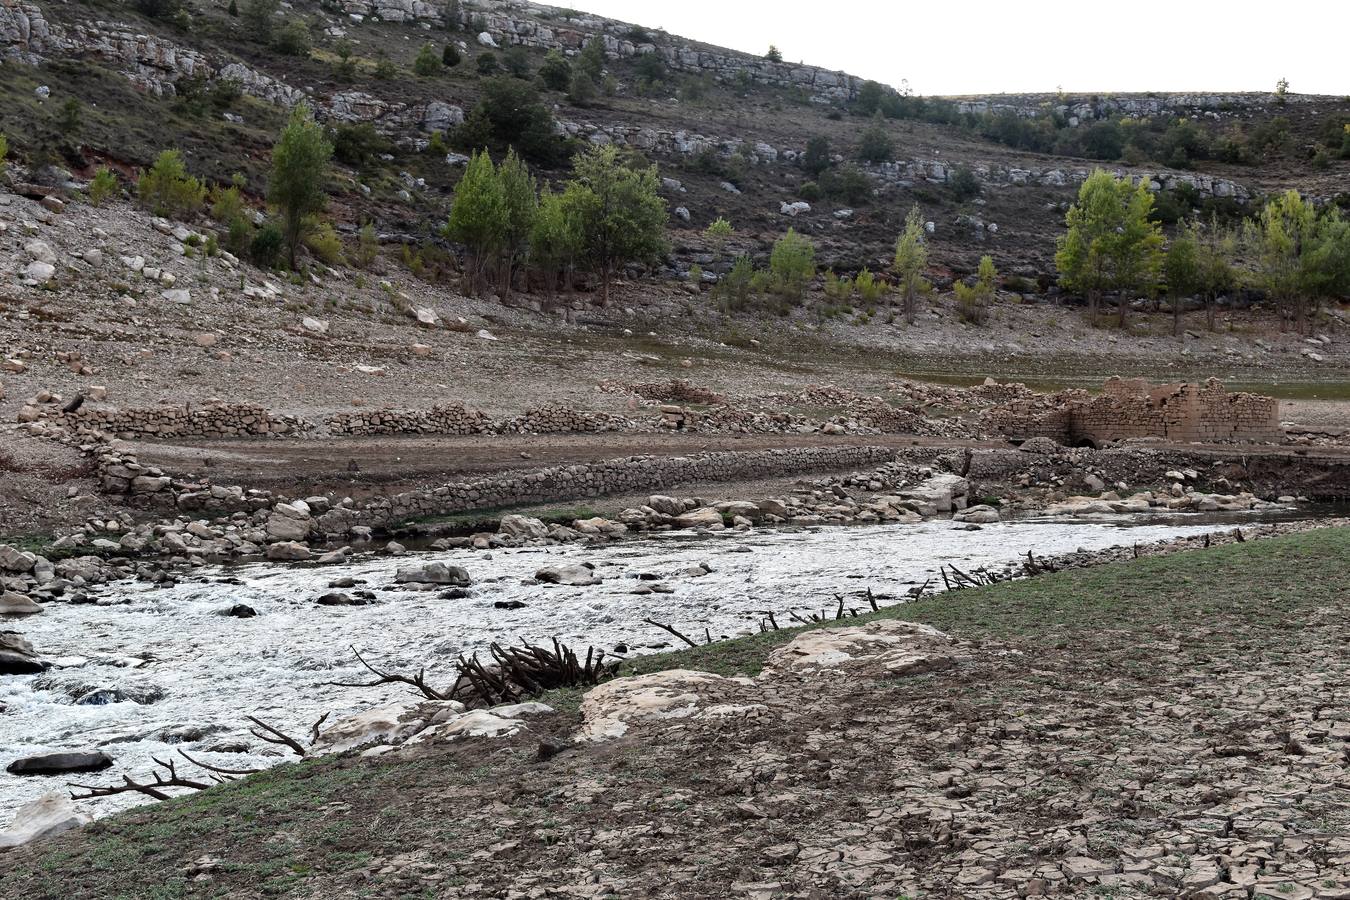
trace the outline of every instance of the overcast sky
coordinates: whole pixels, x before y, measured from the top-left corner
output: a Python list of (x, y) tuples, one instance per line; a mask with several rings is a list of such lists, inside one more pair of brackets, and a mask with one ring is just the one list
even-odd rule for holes
[(1278, 78), (1288, 78), (1292, 92), (1350, 95), (1350, 0), (1230, 0), (1126, 0), (1120, 3), (1059, 0), (955, 0), (915, 3), (875, 0), (778, 0), (578, 0), (576, 7), (709, 43), (760, 54), (773, 42), (787, 59), (838, 69), (899, 87), (905, 78), (916, 93), (931, 95), (1011, 92), (1236, 91), (1272, 90)]

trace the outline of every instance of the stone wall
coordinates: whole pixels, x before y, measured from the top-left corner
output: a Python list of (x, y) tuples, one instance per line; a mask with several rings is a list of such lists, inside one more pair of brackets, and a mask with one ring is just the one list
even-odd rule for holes
[(1013, 440), (1044, 436), (1069, 445), (1104, 443), (1134, 438), (1156, 438), (1183, 443), (1200, 442), (1276, 443), (1282, 440), (1278, 400), (1250, 393), (1228, 393), (1217, 379), (1210, 379), (1202, 385), (1193, 383), (1153, 386), (1144, 380), (1112, 378), (1106, 381), (1102, 395), (1094, 397), (1078, 390), (1041, 398), (1017, 401), (994, 408), (986, 415), (987, 424)]
[(299, 434), (309, 431), (312, 425), (297, 417), (274, 414), (263, 407), (246, 404), (214, 404), (194, 408), (171, 406), (135, 408), (98, 407), (86, 403), (74, 412), (49, 412), (44, 416), (51, 424), (62, 427), (97, 429), (118, 435), (155, 438), (164, 437), (212, 438)]
[(534, 503), (561, 502), (623, 493), (656, 491), (679, 483), (757, 479), (810, 472), (871, 466), (896, 459), (896, 449), (872, 446), (849, 446), (750, 451), (715, 451), (683, 457), (640, 456), (617, 459), (594, 464), (551, 467), (534, 472), (509, 474), (373, 499), (362, 507), (340, 506), (319, 517), (318, 526), (325, 534), (344, 535), (354, 526), (380, 527), (416, 518)]
[(332, 435), (427, 434), (466, 435), (488, 433), (491, 429), (491, 419), (482, 412), (467, 409), (461, 404), (436, 404), (429, 409), (386, 409), (334, 414), (326, 422), (327, 429)]

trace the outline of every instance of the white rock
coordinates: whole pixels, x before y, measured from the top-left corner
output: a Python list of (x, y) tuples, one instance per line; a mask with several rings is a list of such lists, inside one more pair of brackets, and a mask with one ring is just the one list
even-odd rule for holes
[(11, 825), (0, 834), (0, 849), (9, 849), (80, 827), (92, 821), (92, 817), (77, 808), (66, 791), (57, 789), (19, 808)]
[(186, 305), (191, 303), (191, 294), (189, 289), (168, 289), (161, 292), (162, 297), (170, 302), (181, 305)]
[(304, 330), (315, 334), (327, 334), (329, 327), (329, 322), (311, 317), (303, 317), (301, 325)]
[(44, 284), (50, 281), (55, 275), (55, 268), (52, 264), (39, 260), (33, 260), (26, 267), (24, 271), (24, 276), (39, 284)]

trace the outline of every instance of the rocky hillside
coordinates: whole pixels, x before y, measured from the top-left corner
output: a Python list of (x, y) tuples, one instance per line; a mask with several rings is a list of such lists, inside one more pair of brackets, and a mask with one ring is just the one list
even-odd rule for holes
[[(372, 219), (387, 240), (434, 244), (469, 139), (459, 128), (492, 79), (509, 75), (536, 88), (565, 144), (531, 162), (551, 175), (563, 174), (569, 149), (602, 142), (623, 145), (659, 163), (676, 233), (674, 268), (710, 263), (698, 232), (717, 216), (731, 218), (752, 253), (791, 226), (814, 235), (823, 261), (848, 270), (883, 261), (904, 214), (916, 202), (932, 225), (937, 261), (966, 272), (980, 253), (991, 253), (1004, 272), (1043, 277), (1071, 190), (1099, 164), (1149, 180), (1165, 215), (1233, 214), (1269, 190), (1294, 187), (1327, 201), (1342, 193), (1350, 163), (1338, 157), (1350, 107), (1342, 98), (1260, 95), (1045, 96), (919, 99), (832, 70), (758, 58), (630, 24), (522, 1), (431, 4), (416, 0), (330, 0), (271, 6), (264, 0), (145, 0), (65, 5), (0, 0), (0, 85), (13, 157), (50, 167), (47, 179), (80, 182), (105, 163), (128, 176), (168, 146), (182, 149), (192, 171), (220, 184), (239, 174), (255, 198), (284, 108), (304, 98), (335, 131), (345, 168), (331, 185), (339, 224), (349, 231)], [(604, 72), (592, 97), (581, 96), (544, 73), (552, 52), (576, 64), (589, 41), (604, 41)], [(858, 160), (859, 137), (879, 109), (892, 147), (886, 159)], [(805, 169), (804, 153), (811, 138), (827, 138), (833, 165), (819, 176)], [(424, 44), (438, 62), (431, 74), (413, 74)]]

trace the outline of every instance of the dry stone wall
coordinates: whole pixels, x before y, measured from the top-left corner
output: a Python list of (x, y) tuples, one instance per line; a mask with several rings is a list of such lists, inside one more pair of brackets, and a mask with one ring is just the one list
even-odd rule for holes
[(491, 421), (487, 415), (479, 411), (466, 409), (462, 404), (438, 404), (426, 410), (406, 409), (387, 409), (335, 414), (329, 417), (326, 423), (328, 431), (333, 435), (426, 434), (466, 435), (488, 433), (491, 429)]
[(45, 417), (51, 424), (62, 427), (96, 429), (119, 435), (139, 437), (180, 437), (211, 438), (299, 434), (309, 431), (312, 425), (297, 417), (274, 414), (264, 407), (246, 404), (216, 404), (193, 408), (168, 406), (136, 408), (95, 407), (87, 404), (73, 412), (49, 412)]

